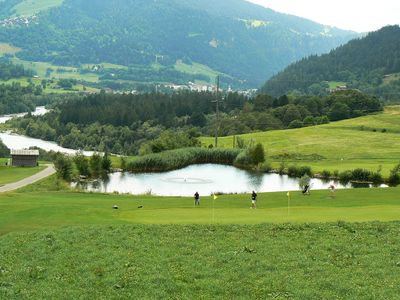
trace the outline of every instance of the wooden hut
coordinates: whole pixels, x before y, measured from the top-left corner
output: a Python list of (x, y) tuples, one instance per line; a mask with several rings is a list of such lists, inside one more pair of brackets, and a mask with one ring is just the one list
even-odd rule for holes
[(33, 167), (38, 165), (39, 150), (11, 150), (12, 166), (16, 166), (23, 167), (27, 166), (29, 167)]

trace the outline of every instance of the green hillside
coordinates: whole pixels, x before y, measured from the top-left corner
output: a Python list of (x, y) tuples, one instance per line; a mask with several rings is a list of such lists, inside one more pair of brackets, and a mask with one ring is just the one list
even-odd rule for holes
[[(319, 56), (314, 55), (293, 64), (267, 81), (261, 90), (264, 92), (277, 96), (293, 92), (319, 95), (324, 94), (330, 89), (336, 88), (337, 85), (344, 85), (350, 88), (361, 90), (370, 94), (374, 94), (388, 100), (400, 99), (400, 81), (396, 74), (400, 72), (400, 28), (397, 24), (396, 26), (387, 26), (378, 31), (370, 33), (364, 38), (353, 40), (346, 44), (326, 54)], [(336, 81), (338, 84), (331, 84)]]
[[(19, 59), (26, 61), (50, 63), (56, 65), (79, 67), (83, 64), (96, 64), (109, 63), (126, 66), (128, 70), (97, 71), (103, 80), (122, 80), (152, 82), (166, 82), (185, 83), (189, 81), (212, 82), (216, 74), (220, 73), (224, 84), (244, 87), (249, 86), (255, 87), (290, 63), (313, 53), (324, 53), (356, 36), (354, 32), (345, 31), (325, 26), (300, 18), (278, 13), (242, 0), (197, 1), (191, 0), (158, 1), (132, 0), (100, 0), (30, 1), (26, 0), (10, 9), (27, 14), (41, 10), (36, 19), (30, 19), (28, 26), (23, 26), (15, 21), (0, 27), (0, 40), (23, 50), (16, 54)], [(180, 60), (188, 65), (201, 66), (199, 72), (186, 71), (179, 68)], [(161, 64), (155, 71), (151, 66), (155, 63)], [(174, 66), (178, 61), (178, 69)]]
[[(254, 140), (263, 144), (271, 162), (276, 169), (283, 160), (286, 165), (311, 166), (315, 172), (320, 172), (325, 169), (332, 171), (337, 170), (341, 171), (359, 168), (365, 168), (375, 172), (381, 165), (383, 175), (388, 176), (391, 169), (400, 162), (400, 116), (398, 107), (389, 107), (382, 113), (328, 124), (297, 129), (262, 132), (240, 135), (246, 141)], [(219, 138), (219, 147), (233, 147), (233, 136)], [(204, 145), (214, 144), (214, 138), (201, 138)]]

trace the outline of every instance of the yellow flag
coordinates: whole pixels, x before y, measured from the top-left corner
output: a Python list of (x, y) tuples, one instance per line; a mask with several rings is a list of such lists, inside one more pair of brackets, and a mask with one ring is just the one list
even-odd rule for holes
[(216, 200), (218, 198), (214, 193), (213, 198), (214, 196), (214, 200)]
[(287, 192), (287, 197), (290, 197), (290, 192)]

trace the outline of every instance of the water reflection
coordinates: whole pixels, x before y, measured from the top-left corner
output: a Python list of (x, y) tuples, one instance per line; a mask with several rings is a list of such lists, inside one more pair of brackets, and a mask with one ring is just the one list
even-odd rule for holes
[[(108, 178), (87, 183), (81, 183), (77, 186), (89, 191), (105, 192), (109, 193), (116, 192), (122, 193), (141, 194), (151, 193), (155, 195), (166, 196), (191, 196), (197, 191), (202, 195), (209, 195), (213, 193), (248, 193), (254, 190), (260, 192), (289, 191), (299, 190), (298, 179), (289, 177), (285, 175), (271, 174), (264, 174), (245, 171), (229, 166), (210, 164), (193, 165), (183, 169), (162, 173), (140, 174), (121, 173), (121, 172), (109, 174)], [(328, 189), (329, 185), (333, 184), (338, 188), (351, 188), (351, 185), (344, 185), (330, 181), (323, 181), (319, 179), (311, 179), (312, 190), (321, 189)]]

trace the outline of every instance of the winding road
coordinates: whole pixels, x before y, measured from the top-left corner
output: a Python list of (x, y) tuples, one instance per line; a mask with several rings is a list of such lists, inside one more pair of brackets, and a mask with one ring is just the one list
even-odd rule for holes
[(18, 189), (36, 182), (47, 177), (52, 175), (53, 174), (57, 172), (52, 164), (46, 164), (47, 168), (29, 177), (28, 177), (16, 182), (7, 184), (0, 186), (0, 193), (5, 192), (12, 191)]

